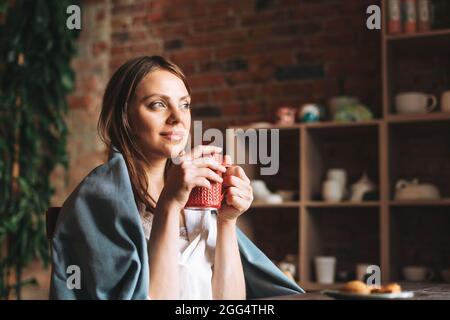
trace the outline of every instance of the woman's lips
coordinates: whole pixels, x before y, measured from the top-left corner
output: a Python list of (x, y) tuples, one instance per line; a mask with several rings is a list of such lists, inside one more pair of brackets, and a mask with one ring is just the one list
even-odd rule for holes
[(161, 132), (160, 135), (165, 138), (172, 141), (178, 141), (182, 140), (184, 136), (184, 132), (182, 131), (170, 131), (166, 132)]

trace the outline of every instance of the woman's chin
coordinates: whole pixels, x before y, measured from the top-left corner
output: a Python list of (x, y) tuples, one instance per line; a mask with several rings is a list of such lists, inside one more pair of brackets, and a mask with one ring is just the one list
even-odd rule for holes
[(180, 154), (184, 149), (183, 145), (179, 144), (181, 145), (173, 146), (166, 146), (163, 151), (167, 159), (168, 158), (175, 158), (179, 156)]

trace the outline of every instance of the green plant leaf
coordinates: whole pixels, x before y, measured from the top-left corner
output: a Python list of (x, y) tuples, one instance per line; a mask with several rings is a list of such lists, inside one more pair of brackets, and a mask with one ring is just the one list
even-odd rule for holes
[[(45, 229), (44, 213), (54, 192), (54, 187), (50, 185), (50, 175), (56, 165), (68, 166), (66, 146), (68, 132), (64, 117), (67, 112), (66, 96), (74, 87), (76, 78), (69, 62), (76, 52), (76, 39), (79, 33), (72, 32), (65, 27), (65, 8), (70, 4), (78, 1), (15, 0), (14, 5), (6, 7), (6, 1), (0, 0), (0, 13), (5, 13), (4, 23), (0, 24), (0, 112), (0, 299), (4, 298), (12, 291), (17, 289), (19, 296), (22, 287), (33, 283), (33, 279), (6, 286), (7, 270), (15, 270), (20, 280), (23, 268), (36, 257), (48, 263), (49, 255)], [(13, 189), (13, 165), (18, 159), (20, 175), (17, 180), (17, 189)], [(3, 252), (2, 242), (8, 239), (7, 252)], [(16, 143), (20, 151), (16, 160), (15, 156)], [(16, 107), (16, 102), (20, 97), (20, 104)], [(25, 62), (19, 65), (19, 60)]]

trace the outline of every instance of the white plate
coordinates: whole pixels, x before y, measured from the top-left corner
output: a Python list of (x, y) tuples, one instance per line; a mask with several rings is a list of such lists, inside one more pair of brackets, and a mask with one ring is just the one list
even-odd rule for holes
[(357, 300), (375, 300), (398, 299), (406, 299), (414, 297), (414, 293), (411, 291), (405, 291), (398, 293), (382, 293), (364, 294), (360, 294), (340, 291), (334, 290), (325, 290), (321, 292), (326, 295), (336, 299)]

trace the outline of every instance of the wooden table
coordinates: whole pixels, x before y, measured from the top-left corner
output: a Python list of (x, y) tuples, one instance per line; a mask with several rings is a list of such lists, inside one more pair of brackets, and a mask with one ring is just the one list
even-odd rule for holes
[[(450, 300), (450, 284), (448, 283), (399, 283), (404, 291), (414, 291), (414, 297), (407, 300)], [(334, 299), (323, 294), (318, 291), (310, 291), (305, 294), (284, 296), (277, 297), (265, 299), (263, 300), (334, 300)]]

